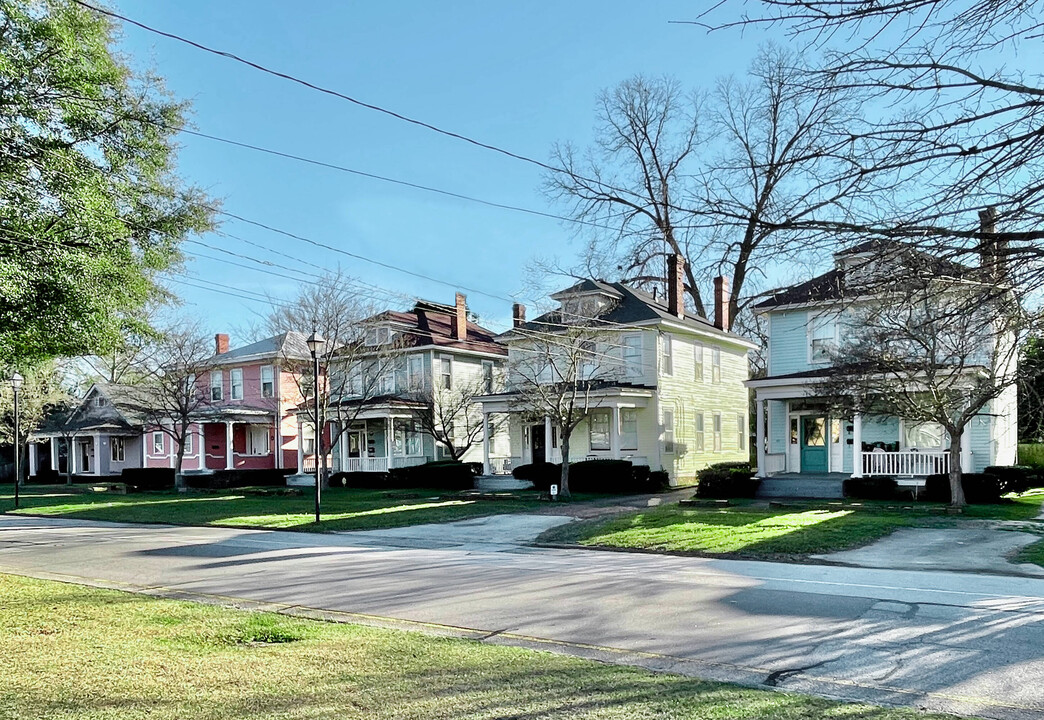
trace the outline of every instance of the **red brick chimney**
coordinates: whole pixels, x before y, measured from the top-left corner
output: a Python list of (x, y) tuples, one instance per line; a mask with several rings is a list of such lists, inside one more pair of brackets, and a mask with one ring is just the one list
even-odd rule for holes
[(996, 223), (997, 213), (995, 207), (991, 206), (979, 212), (981, 238), (979, 242), (980, 266), (984, 269), (989, 279), (996, 282), (1002, 280), (1006, 274), (1006, 257), (1007, 243), (996, 236)]
[(524, 305), (519, 303), (513, 303), (513, 327), (517, 328), (522, 326), (526, 321), (526, 310)]
[(724, 276), (719, 276), (714, 279), (714, 303), (715, 317), (714, 324), (717, 328), (728, 331), (730, 322), (730, 290), (728, 281)]
[(223, 354), (229, 352), (229, 335), (224, 333), (219, 333), (215, 335), (215, 354)]
[(467, 317), (466, 296), (460, 293), (456, 293), (456, 305), (454, 323), (454, 337), (462, 341), (467, 341)]
[(671, 314), (681, 318), (685, 317), (684, 304), (684, 261), (679, 254), (670, 254), (668, 258), (668, 309)]

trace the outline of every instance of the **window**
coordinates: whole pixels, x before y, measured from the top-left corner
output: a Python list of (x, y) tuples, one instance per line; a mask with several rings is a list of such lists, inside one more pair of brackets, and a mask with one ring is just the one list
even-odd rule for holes
[(196, 398), (196, 375), (192, 372), (186, 379), (183, 389), (184, 395), (188, 398)]
[(828, 362), (835, 347), (835, 338), (836, 324), (831, 316), (819, 316), (811, 320), (809, 360), (816, 363)]
[(749, 423), (746, 416), (740, 413), (737, 417), (737, 446), (740, 451), (745, 451), (747, 448), (747, 443)]
[(274, 370), (273, 366), (261, 366), (261, 396), (265, 398), (270, 398), (274, 397)]
[(190, 455), (194, 452), (193, 447), (193, 439), (194, 435), (192, 431), (188, 430), (185, 435), (183, 442), (185, 455)]
[(903, 426), (903, 439), (905, 448), (930, 449), (940, 449), (944, 447), (945, 431), (941, 425), (935, 422), (917, 423), (908, 423), (904, 421)]
[(722, 450), (722, 417), (720, 413), (715, 413), (713, 416), (713, 450), (716, 452)]
[(210, 397), (211, 401), (221, 401), (223, 398), (223, 376), (222, 371), (218, 370), (210, 372)]
[(230, 399), (235, 400), (243, 400), (243, 370), (240, 368), (235, 368), (230, 371)]
[(711, 373), (712, 377), (711, 378), (712, 383), (717, 384), (721, 383), (721, 349), (717, 347), (713, 347), (711, 351), (711, 358), (712, 362)]
[(483, 389), (486, 394), (492, 394), (494, 391), (494, 367), (492, 361), (482, 361), (483, 385)]
[(161, 432), (154, 432), (152, 438), (152, 449), (154, 455), (162, 455), (164, 452), (164, 434)]
[(253, 425), (249, 425), (247, 439), (247, 454), (256, 456), (269, 454), (270, 450), (269, 445), (269, 429), (267, 426)]
[(316, 450), (315, 435), (315, 431), (313, 425), (308, 423), (302, 424), (301, 432), (302, 450), (305, 455), (314, 455)]
[(621, 449), (628, 450), (637, 450), (638, 446), (638, 413), (637, 409), (631, 408), (622, 408), (620, 411), (620, 437)]
[(424, 358), (420, 355), (411, 355), (407, 357), (407, 378), (408, 388), (413, 391), (422, 390), (424, 386)]
[(371, 328), (366, 331), (365, 344), (368, 346), (376, 346), (390, 343), (391, 335), (390, 329), (386, 327), (379, 327), (377, 328)]
[(125, 440), (121, 437), (110, 437), (110, 444), (111, 462), (123, 462), (125, 459)]
[(661, 360), (661, 367), (663, 375), (673, 375), (673, 356), (672, 339), (670, 335), (665, 334), (660, 336)]
[(363, 374), (361, 369), (357, 368), (350, 371), (348, 382), (348, 391), (350, 395), (357, 396), (362, 394), (363, 390)]
[(663, 413), (663, 452), (667, 454), (673, 454), (675, 450), (674, 415), (674, 410), (664, 408)]
[(452, 389), (452, 359), (448, 357), (442, 357), (440, 360), (440, 384), (443, 389)]
[(790, 419), (790, 445), (797, 445), (799, 441), (799, 427), (798, 418), (794, 417)]
[(591, 450), (610, 450), (610, 411), (606, 409), (592, 411), (589, 422), (589, 446)]
[(693, 347), (694, 355), (694, 378), (696, 381), (703, 382), (704, 378), (704, 346), (700, 343), (696, 342)]
[(422, 453), (421, 435), (416, 428), (412, 420), (394, 420), (394, 454), (401, 456), (420, 456)]
[(637, 377), (643, 375), (642, 348), (642, 336), (639, 334), (628, 334), (623, 337), (623, 357), (626, 374), (631, 377)]
[(695, 418), (695, 452), (703, 452), (705, 449), (705, 416), (703, 412), (697, 412)]
[(106, 403), (105, 398), (99, 395), (95, 397), (94, 403), (96, 407), (104, 407)]
[(831, 420), (831, 442), (834, 444), (840, 444), (841, 440), (841, 420), (836, 418)]

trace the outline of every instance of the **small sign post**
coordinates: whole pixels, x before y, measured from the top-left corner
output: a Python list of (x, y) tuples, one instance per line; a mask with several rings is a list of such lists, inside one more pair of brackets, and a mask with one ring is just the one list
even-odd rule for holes
[(559, 488), (558, 484), (551, 484), (549, 489), (550, 499), (553, 501), (555, 501), (559, 493)]

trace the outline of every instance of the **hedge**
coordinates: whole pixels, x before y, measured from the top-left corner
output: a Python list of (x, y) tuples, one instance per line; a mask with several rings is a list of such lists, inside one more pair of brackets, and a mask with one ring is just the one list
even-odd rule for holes
[(183, 481), (186, 487), (197, 489), (223, 489), (254, 486), (282, 486), (286, 484), (286, 475), (294, 474), (295, 469), (285, 468), (279, 469), (272, 468), (268, 469), (228, 469), (216, 470), (211, 473), (197, 473), (183, 474)]
[(754, 477), (752, 468), (749, 462), (726, 462), (710, 465), (697, 473), (697, 484), (696, 497), (717, 499), (738, 498), (754, 498), (761, 481)]
[[(1001, 480), (995, 475), (984, 473), (980, 474), (964, 473), (961, 478), (966, 501), (970, 504), (994, 504), (999, 502), (1003, 493)], [(950, 483), (948, 474), (927, 475), (925, 487), (924, 499), (929, 501), (951, 503)]]
[(996, 476), (1000, 481), (1002, 494), (1012, 493), (1021, 494), (1033, 488), (1044, 486), (1044, 480), (1039, 469), (1027, 466), (1018, 465), (1014, 466), (992, 466), (985, 468), (984, 473)]
[[(653, 472), (648, 465), (633, 465), (629, 460), (607, 459), (594, 459), (569, 463), (569, 484), (571, 492), (618, 494), (634, 494), (660, 491), (669, 484), (667, 475), (661, 471)], [(548, 493), (551, 484), (559, 484), (561, 479), (561, 466), (550, 462), (517, 466), (512, 472), (514, 478), (531, 481), (537, 489)]]
[(1018, 444), (1018, 464), (1021, 466), (1028, 466), (1038, 470), (1044, 470), (1044, 444), (1038, 443), (1033, 443), (1029, 444)]
[(171, 468), (124, 468), (121, 473), (121, 481), (125, 483), (130, 491), (131, 487), (135, 491), (151, 491), (171, 489), (175, 486), (175, 470)]
[(843, 497), (865, 500), (894, 500), (898, 498), (899, 492), (897, 481), (893, 477), (882, 476), (850, 478), (843, 481)]
[(460, 490), (473, 489), (476, 475), (475, 463), (463, 463), (456, 461), (438, 461), (415, 466), (391, 469), (388, 474), (390, 486), (396, 488), (426, 488), (450, 490)]

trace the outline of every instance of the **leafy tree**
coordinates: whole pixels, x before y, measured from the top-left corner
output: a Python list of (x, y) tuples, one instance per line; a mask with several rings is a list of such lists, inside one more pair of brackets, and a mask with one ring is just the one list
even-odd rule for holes
[(1023, 370), (1018, 389), (1018, 406), (1019, 438), (1021, 442), (1038, 443), (1044, 441), (1044, 338), (1037, 336), (1026, 339), (1020, 354), (1020, 364)]
[(145, 332), (148, 323), (143, 310), (150, 301), (166, 297), (157, 281), (159, 273), (180, 263), (179, 244), (188, 234), (209, 229), (213, 210), (200, 191), (183, 183), (175, 173), (175, 130), (184, 125), (186, 105), (171, 100), (158, 76), (133, 71), (113, 49), (114, 31), (108, 20), (67, 0), (0, 0), (0, 364), (25, 363), (48, 357), (82, 355), (117, 346), (122, 335)]

